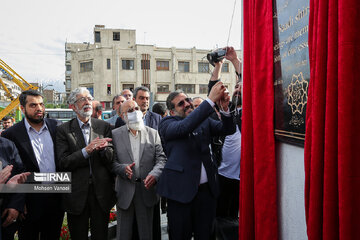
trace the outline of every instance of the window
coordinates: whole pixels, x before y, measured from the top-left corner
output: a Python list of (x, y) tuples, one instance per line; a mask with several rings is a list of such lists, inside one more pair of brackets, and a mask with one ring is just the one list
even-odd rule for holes
[(178, 62), (179, 73), (180, 72), (189, 72), (189, 62), (183, 62), (182, 61)]
[(229, 63), (223, 63), (222, 68), (222, 72), (229, 72)]
[(176, 86), (176, 90), (180, 89), (184, 91), (186, 93), (195, 93), (195, 84), (177, 84)]
[(111, 102), (104, 102), (105, 104), (105, 109), (111, 109), (112, 108), (111, 104), (113, 103)]
[(122, 87), (123, 85), (123, 89), (131, 89), (129, 90), (133, 92), (134, 88), (134, 84), (123, 84)]
[(71, 89), (71, 80), (72, 79), (68, 78), (66, 80), (65, 86), (66, 84), (66, 89)]
[(107, 69), (111, 69), (111, 59), (107, 59)]
[(157, 92), (160, 93), (169, 93), (170, 92), (169, 89), (169, 85), (157, 85)]
[(95, 42), (98, 43), (96, 42), (100, 43), (101, 42), (100, 33), (99, 31), (95, 31)]
[(120, 32), (113, 32), (113, 41), (120, 41)]
[(202, 94), (207, 94), (208, 92), (208, 85), (206, 84), (199, 84), (199, 93)]
[(198, 72), (201, 73), (209, 73), (209, 63), (205, 62), (198, 62)]
[(111, 84), (107, 84), (107, 95), (111, 95)]
[(156, 70), (169, 70), (169, 61), (157, 61), (156, 64)]
[(150, 91), (150, 84), (146, 84), (144, 83), (140, 85), (143, 86), (149, 89)]
[(150, 60), (141, 60), (141, 69), (150, 69)]
[(127, 70), (134, 70), (134, 60), (122, 60), (122, 69)]
[(70, 51), (66, 51), (66, 61), (70, 61), (72, 59), (71, 52)]
[(87, 62), (84, 62), (80, 63), (80, 72), (88, 72), (93, 70), (93, 62), (91, 61)]
[(71, 65), (66, 65), (66, 74), (69, 74), (67, 75), (71, 74), (71, 68), (72, 70)]

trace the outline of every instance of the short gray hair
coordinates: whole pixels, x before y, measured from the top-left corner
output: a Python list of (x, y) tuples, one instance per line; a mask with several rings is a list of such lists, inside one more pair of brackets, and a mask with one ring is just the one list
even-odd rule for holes
[(136, 100), (136, 96), (138, 92), (139, 91), (150, 92), (148, 88), (144, 86), (138, 86), (140, 87), (136, 87), (133, 94), (133, 96)]
[(67, 101), (69, 105), (70, 104), (74, 104), (75, 103), (77, 99), (76, 99), (78, 94), (86, 92), (90, 95), (91, 95), (89, 91), (86, 87), (79, 87), (75, 89), (70, 93), (70, 94)]
[(200, 100), (204, 101), (204, 98), (200, 97), (195, 97), (192, 99), (193, 101), (197, 99), (202, 99)]
[(112, 106), (116, 105), (115, 104), (116, 99), (122, 96), (122, 94), (118, 94), (114, 96), (112, 100)]

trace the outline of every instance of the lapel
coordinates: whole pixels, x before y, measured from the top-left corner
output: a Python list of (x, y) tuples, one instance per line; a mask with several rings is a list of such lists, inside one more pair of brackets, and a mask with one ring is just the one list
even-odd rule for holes
[(151, 113), (149, 112), (151, 111), (147, 111), (146, 116), (145, 114), (146, 126), (149, 126), (150, 128), (151, 124), (151, 120), (152, 120), (150, 116)]
[(147, 134), (145, 127), (144, 129), (141, 129), (140, 132), (140, 147), (139, 158), (139, 162), (142, 158), (142, 157), (144, 150), (146, 142)]
[(48, 130), (49, 130), (51, 137), (53, 141), (54, 144), (56, 140), (56, 134), (55, 132), (56, 126), (53, 126), (52, 122), (47, 118), (44, 118), (44, 120)]
[(128, 152), (132, 162), (134, 162), (134, 158), (132, 152), (130, 140), (128, 129), (126, 126), (124, 126), (120, 128), (120, 137), (121, 141), (119, 141), (119, 144), (123, 143)]
[(82, 149), (82, 148), (86, 147), (86, 146), (85, 142), (84, 137), (80, 128), (77, 118), (75, 118), (71, 120), (70, 127), (70, 131), (73, 136), (78, 147), (78, 149)]
[(20, 144), (25, 150), (28, 154), (28, 156), (33, 164), (34, 164), (39, 171), (40, 171), (37, 160), (36, 159), (34, 151), (28, 134), (27, 130), (25, 126), (25, 118), (19, 123), (21, 124), (19, 130), (18, 136), (18, 140)]
[(93, 120), (93, 118), (90, 119), (91, 123), (90, 138), (90, 142), (94, 139), (98, 137), (99, 137), (97, 129), (98, 129), (98, 125), (97, 125), (96, 121)]

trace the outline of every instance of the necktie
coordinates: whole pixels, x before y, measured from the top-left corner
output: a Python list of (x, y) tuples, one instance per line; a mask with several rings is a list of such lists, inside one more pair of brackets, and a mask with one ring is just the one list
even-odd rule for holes
[(90, 136), (90, 127), (88, 123), (87, 124), (83, 124), (82, 126), (83, 132), (85, 143), (87, 145), (89, 144)]

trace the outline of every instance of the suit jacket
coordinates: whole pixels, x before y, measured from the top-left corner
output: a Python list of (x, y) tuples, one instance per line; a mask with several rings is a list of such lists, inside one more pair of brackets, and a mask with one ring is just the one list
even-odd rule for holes
[(167, 157), (167, 161), (157, 187), (158, 193), (162, 196), (179, 202), (186, 203), (191, 202), (197, 193), (200, 180), (201, 168), (201, 162), (204, 165), (207, 175), (209, 186), (214, 197), (218, 197), (217, 169), (216, 164), (211, 159), (209, 144), (210, 145), (212, 136), (217, 135), (226, 135), (233, 134), (236, 128), (231, 116), (226, 116), (222, 115), (222, 121), (217, 121), (209, 117), (214, 111), (210, 104), (205, 100), (201, 105), (185, 118), (174, 116), (165, 117), (161, 122), (159, 126), (159, 131)]
[[(113, 164), (113, 171), (117, 176), (116, 180), (117, 204), (121, 209), (127, 209), (130, 205), (135, 192), (135, 174), (133, 174), (133, 178), (131, 181), (125, 174), (125, 169), (127, 165), (133, 163), (134, 161), (130, 142), (128, 126), (123, 126), (112, 131), (114, 147), (115, 147), (115, 160)], [(139, 168), (140, 174), (140, 179), (144, 180), (149, 174), (154, 176), (158, 180), (160, 176), (166, 160), (166, 157), (163, 151), (160, 138), (157, 131), (149, 127), (146, 127), (140, 130), (140, 149), (139, 160), (140, 164)], [(143, 197), (144, 206), (151, 207), (157, 203), (158, 197), (156, 193), (155, 186), (153, 186), (147, 190), (142, 182), (141, 193)]]
[[(158, 127), (160, 122), (162, 118), (161, 115), (158, 114), (150, 111), (148, 111), (145, 116), (146, 126), (150, 127), (154, 129), (158, 130)], [(120, 116), (116, 121), (115, 126), (115, 128), (117, 128), (122, 126), (126, 124), (122, 119)]]
[(147, 111), (146, 116), (145, 114), (145, 118), (146, 126), (150, 127), (154, 129), (158, 130), (158, 127), (162, 118), (161, 115), (158, 114), (150, 111)]
[[(34, 150), (33, 150), (30, 139), (25, 126), (25, 118), (21, 121), (8, 129), (2, 133), (2, 136), (14, 142), (17, 148), (23, 164), (25, 171), (34, 172), (40, 172), (39, 166), (35, 156)], [(61, 204), (61, 198), (60, 194), (51, 194), (45, 193), (39, 194), (35, 193), (33, 194), (26, 194), (26, 198), (25, 200), (27, 209), (30, 214), (39, 220), (43, 217), (43, 213), (44, 214), (51, 210), (52, 206)], [(44, 118), (45, 124), (46, 124), (52, 138), (54, 146), (54, 151), (56, 150), (55, 138), (56, 134), (56, 126), (62, 123), (54, 119)], [(57, 158), (54, 152), (55, 159), (53, 160), (55, 161), (56, 171), (59, 171)]]
[[(92, 181), (94, 185), (95, 194), (103, 211), (108, 211), (115, 205), (114, 177), (111, 172), (111, 168), (113, 160), (113, 149), (111, 145), (103, 150), (92, 152), (87, 160), (83, 155), (82, 150), (86, 145), (83, 135), (78, 122), (77, 117), (58, 127), (56, 136), (57, 152), (57, 156), (59, 159), (59, 166), (62, 171), (72, 172), (72, 180), (71, 182), (72, 192), (67, 194), (63, 194), (63, 206), (66, 211), (72, 214), (80, 214), (85, 207), (88, 193), (89, 185)], [(111, 138), (111, 131), (110, 124), (102, 120), (91, 118), (90, 141), (97, 137), (102, 138), (108, 137)], [(91, 165), (92, 175), (90, 179), (90, 167), (89, 162)]]
[[(9, 165), (13, 165), (13, 169), (9, 178), (9, 179), (13, 176), (22, 172), (24, 172), (24, 168), (19, 154), (15, 144), (11, 141), (0, 136), (0, 160), (2, 164), (2, 169)], [(8, 208), (12, 208), (17, 210), (21, 212), (24, 211), (25, 195), (20, 193), (16, 193), (14, 194), (1, 194), (2, 201), (3, 200), (1, 204), (2, 210)]]

